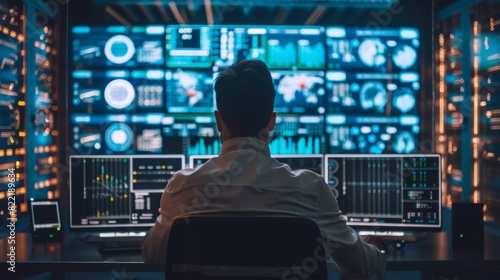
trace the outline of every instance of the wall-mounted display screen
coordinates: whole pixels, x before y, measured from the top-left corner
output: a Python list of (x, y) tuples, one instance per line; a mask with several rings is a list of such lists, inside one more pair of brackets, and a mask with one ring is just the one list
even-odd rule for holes
[(132, 111), (137, 113), (156, 112), (163, 112), (165, 88), (164, 84), (165, 74), (163, 70), (109, 70), (105, 71), (99, 70), (73, 70), (72, 97), (73, 112), (104, 113), (111, 113), (125, 111)]
[(164, 46), (165, 26), (157, 25), (159, 26), (136, 26), (129, 28), (122, 26), (74, 26), (72, 29), (72, 59), (74, 64), (77, 68), (96, 67), (153, 66), (161, 67), (164, 63), (165, 59), (164, 52)]
[(269, 68), (274, 69), (323, 69), (325, 65), (324, 27), (282, 27), (272, 26), (268, 28), (266, 60)]
[(328, 69), (355, 70), (368, 71), (386, 73), (391, 73), (403, 71), (418, 71), (419, 67), (418, 58), (419, 60), (420, 35), (418, 29), (414, 28), (357, 28), (335, 27), (327, 27), (326, 32), (327, 56)]
[(166, 30), (166, 47), (167, 67), (190, 67), (207, 68), (212, 65), (212, 40), (211, 36), (212, 28), (208, 26), (201, 26), (183, 25), (181, 26), (168, 26)]
[(175, 71), (168, 70), (166, 74), (166, 81), (167, 111), (171, 113), (209, 113), (214, 111), (214, 101), (213, 82), (215, 74), (211, 71), (201, 71), (176, 69)]
[[(213, 113), (216, 108), (214, 82), (219, 73), (240, 59), (260, 59), (269, 66), (276, 92), (275, 109), (278, 113), (276, 127), (272, 134), (270, 149), (273, 154), (376, 153), (416, 153), (421, 131), (421, 88), (419, 30), (414, 28), (381, 28), (370, 30), (340, 27), (302, 26), (188, 25), (169, 25), (164, 27), (155, 26), (133, 27), (77, 26), (72, 28), (72, 40), (76, 43), (72, 53), (73, 65), (70, 75), (70, 104), (71, 138), (76, 151), (109, 154), (154, 154), (165, 153), (190, 155), (201, 154), (218, 154), (221, 144)], [(110, 60), (106, 54), (106, 44), (116, 57)], [(153, 51), (154, 42), (160, 43), (161, 52)], [(123, 36), (128, 37), (134, 44), (129, 43)]]
[(263, 27), (235, 26), (215, 26), (213, 29), (213, 43), (214, 65), (220, 67), (228, 67), (235, 63), (237, 60), (256, 59), (264, 61), (266, 60), (267, 41), (267, 29)]
[(324, 73), (320, 71), (271, 71), (276, 91), (275, 106), (275, 111), (282, 113), (322, 113), (325, 111), (324, 104), (325, 91), (324, 84)]

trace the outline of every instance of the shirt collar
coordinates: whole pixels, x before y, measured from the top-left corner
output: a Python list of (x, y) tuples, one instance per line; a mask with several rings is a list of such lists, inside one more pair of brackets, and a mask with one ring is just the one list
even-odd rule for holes
[(270, 157), (270, 153), (269, 144), (262, 140), (252, 137), (235, 137), (224, 141), (222, 145), (222, 150), (221, 148), (220, 156), (230, 152), (239, 150), (246, 149), (254, 150), (260, 152), (269, 157)]

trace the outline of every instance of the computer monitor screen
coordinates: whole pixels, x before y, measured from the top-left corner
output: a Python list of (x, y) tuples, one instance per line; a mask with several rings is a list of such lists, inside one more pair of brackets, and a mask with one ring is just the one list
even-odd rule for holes
[(324, 88), (324, 72), (320, 71), (271, 71), (271, 73), (276, 92), (275, 103), (275, 110), (280, 113), (298, 113), (321, 114), (325, 111), (324, 104), (325, 89)]
[(235, 63), (237, 60), (257, 59), (265, 61), (266, 57), (267, 37), (267, 28), (263, 27), (245, 26), (214, 26), (212, 31), (213, 39), (213, 45), (214, 65), (218, 67), (228, 67)]
[(59, 206), (58, 201), (42, 200), (38, 201), (31, 201), (30, 204), (33, 231), (49, 229), (54, 229), (61, 228), (61, 224)]
[(402, 231), (409, 230), (441, 230), (441, 188), (440, 155), (435, 155), (326, 155), (325, 172), (325, 178), (338, 201), (341, 211), (347, 218), (348, 225), (359, 228), (372, 229), (397, 229)]
[(184, 25), (169, 25), (166, 29), (166, 49), (167, 67), (183, 67), (210, 68), (212, 65), (212, 30), (210, 26)]
[(203, 154), (205, 155), (191, 155), (189, 158), (189, 164), (190, 168), (195, 168), (200, 165), (205, 163), (210, 159), (217, 156), (218, 155), (209, 155)]
[(395, 28), (390, 27), (377, 29), (337, 27), (326, 28), (327, 62), (325, 104), (326, 111), (325, 126), (330, 153), (388, 153), (407, 154), (415, 152), (420, 130), (421, 79), (420, 74), (420, 33), (418, 29), (409, 27)]
[(77, 70), (72, 72), (72, 112), (77, 113), (87, 113), (91, 114), (100, 113), (121, 113), (125, 111), (139, 113), (164, 112), (164, 87), (165, 72), (162, 70), (122, 70)]
[(270, 69), (324, 69), (325, 65), (324, 29), (324, 27), (312, 27), (274, 26), (267, 27), (267, 45), (266, 60), (267, 64)]
[(129, 28), (125, 26), (74, 26), (72, 29), (72, 58), (73, 62), (78, 68), (97, 67), (119, 67), (130, 66), (134, 67), (139, 66), (160, 66), (164, 64), (164, 45), (165, 27), (161, 25), (155, 25), (153, 26), (136, 26)]
[(314, 155), (272, 155), (276, 160), (282, 163), (289, 165), (293, 170), (304, 169), (312, 171), (320, 175), (323, 175), (324, 165), (323, 163), (324, 159), (323, 155)]
[(169, 113), (210, 113), (214, 111), (214, 100), (213, 83), (215, 75), (213, 71), (187, 70), (178, 69), (174, 71), (168, 70), (166, 73), (166, 82), (167, 108)]
[(276, 121), (276, 125), (270, 141), (270, 146), (271, 154), (322, 154), (325, 152), (324, 147), (325, 140), (324, 125), (324, 119), (322, 115), (300, 115), (278, 114)]
[(160, 201), (163, 191), (174, 173), (184, 167), (185, 159), (183, 155), (125, 156), (113, 156), (95, 155), (93, 156), (70, 156), (70, 224), (72, 229), (79, 230), (107, 230), (118, 231), (130, 228), (138, 229), (151, 227), (159, 213)]
[(409, 27), (395, 28), (350, 28), (335, 26), (326, 28), (327, 59), (328, 69), (348, 69), (384, 73), (391, 73), (405, 71), (418, 71), (420, 63), (418, 64), (420, 43), (420, 34), (418, 29)]

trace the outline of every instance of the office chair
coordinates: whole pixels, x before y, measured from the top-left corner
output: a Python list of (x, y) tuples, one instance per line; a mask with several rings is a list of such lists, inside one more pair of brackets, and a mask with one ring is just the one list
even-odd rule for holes
[(327, 271), (325, 257), (321, 241), (321, 234), (317, 225), (314, 221), (302, 218), (260, 217), (215, 217), (197, 216), (174, 220), (169, 236), (166, 259), (166, 269), (165, 280), (216, 280), (243, 279), (248, 280), (291, 279), (327, 280)]

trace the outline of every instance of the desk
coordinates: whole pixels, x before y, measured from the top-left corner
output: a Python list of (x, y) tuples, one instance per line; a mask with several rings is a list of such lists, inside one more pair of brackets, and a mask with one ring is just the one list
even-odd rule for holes
[[(164, 272), (163, 266), (145, 265), (139, 252), (101, 255), (97, 250), (97, 245), (84, 243), (69, 233), (64, 243), (42, 244), (34, 244), (29, 233), (17, 233), (16, 238), (16, 271), (15, 278), (47, 272), (57, 273), (72, 272), (119, 272), (123, 271), (130, 272)], [(468, 255), (458, 256), (453, 254), (448, 231), (447, 232), (429, 233), (425, 239), (416, 243), (407, 243), (403, 250), (397, 251), (391, 248), (388, 253), (387, 271), (420, 271), (424, 275), (469, 275), (481, 273), (480, 279), (500, 279), (500, 237), (485, 232), (485, 251), (483, 257), (476, 257)], [(10, 246), (5, 238), (0, 243), (0, 275), (5, 275), (9, 266), (7, 256)], [(336, 266), (330, 263), (328, 267), (329, 271), (337, 271)]]

